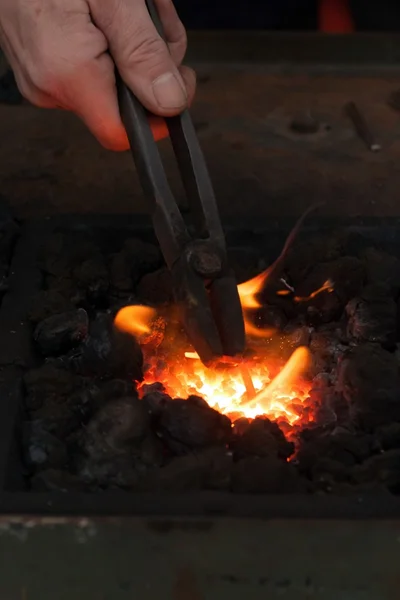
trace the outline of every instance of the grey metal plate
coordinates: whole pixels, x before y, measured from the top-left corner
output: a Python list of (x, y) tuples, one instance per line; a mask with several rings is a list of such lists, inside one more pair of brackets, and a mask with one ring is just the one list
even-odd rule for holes
[(160, 598), (167, 600), (242, 600), (246, 597), (256, 600), (397, 600), (399, 592), (400, 521), (374, 522), (285, 521), (190, 519), (164, 520), (144, 519), (37, 519), (26, 517), (0, 521), (0, 597), (4, 600), (118, 600), (138, 598), (145, 600)]

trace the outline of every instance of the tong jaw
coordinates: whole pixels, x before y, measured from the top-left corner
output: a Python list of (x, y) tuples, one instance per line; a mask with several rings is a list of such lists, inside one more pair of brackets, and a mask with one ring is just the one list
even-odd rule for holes
[(213, 363), (219, 356), (234, 356), (243, 352), (245, 340), (242, 311), (235, 278), (228, 266), (221, 261), (221, 257), (213, 247), (211, 242), (202, 242), (200, 246), (195, 242), (184, 249), (182, 257), (174, 264), (171, 270), (174, 284), (175, 296), (181, 320), (188, 337), (202, 361), (206, 364)]
[(212, 186), (202, 152), (188, 110), (179, 116), (166, 119), (172, 144), (195, 223), (195, 237), (191, 236), (169, 186), (158, 150), (152, 134), (145, 109), (119, 77), (118, 90), (121, 115), (128, 137), (142, 187), (152, 209), (152, 218), (154, 229), (167, 265), (172, 275), (174, 291), (181, 321), (190, 341), (204, 364), (210, 364), (223, 355), (234, 356), (243, 352), (245, 345), (245, 332), (241, 304), (234, 275), (229, 266), (225, 241)]

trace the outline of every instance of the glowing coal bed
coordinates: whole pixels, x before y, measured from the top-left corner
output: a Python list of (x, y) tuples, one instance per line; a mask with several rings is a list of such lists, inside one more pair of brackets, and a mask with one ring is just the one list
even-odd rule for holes
[(400, 260), (368, 239), (344, 229), (294, 240), (293, 235), (278, 259), (263, 244), (264, 236), (251, 236), (252, 243), (231, 249), (231, 260), (236, 272), (246, 325), (247, 347), (243, 357), (224, 358), (210, 368), (202, 365), (182, 331), (174, 305), (170, 278), (156, 245), (135, 237), (117, 236), (112, 243), (80, 231), (53, 233), (43, 241), (39, 259), (43, 277), (42, 288), (32, 301), (29, 316), (38, 364), (24, 373), (25, 407), (22, 429), (22, 445), (29, 489), (33, 491), (97, 491), (105, 488), (138, 491), (224, 490), (240, 493), (280, 493), (301, 492), (350, 493), (377, 489), (396, 494), (400, 492), (400, 403), (398, 303), (400, 287)]

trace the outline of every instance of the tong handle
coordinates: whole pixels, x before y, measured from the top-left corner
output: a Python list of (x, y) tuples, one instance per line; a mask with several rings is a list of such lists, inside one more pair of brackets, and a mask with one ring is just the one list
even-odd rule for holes
[(154, 0), (146, 0), (146, 4), (148, 11), (158, 33), (163, 40), (166, 41), (166, 38), (164, 30), (158, 11), (154, 2)]
[(151, 129), (145, 109), (117, 73), (117, 86), (121, 116), (126, 130), (133, 157), (137, 167), (138, 176), (146, 198), (151, 208), (152, 219), (155, 232), (168, 267), (171, 268), (181, 254), (182, 248), (191, 240), (182, 216), (171, 191)]
[[(179, 116), (169, 117), (165, 119), (181, 176), (188, 202), (195, 218), (196, 236), (202, 239), (210, 239), (226, 259), (225, 238), (219, 216), (213, 188), (205, 161), (189, 111), (185, 109)], [(146, 6), (158, 33), (162, 39), (166, 41), (164, 30), (154, 0), (146, 0)]]

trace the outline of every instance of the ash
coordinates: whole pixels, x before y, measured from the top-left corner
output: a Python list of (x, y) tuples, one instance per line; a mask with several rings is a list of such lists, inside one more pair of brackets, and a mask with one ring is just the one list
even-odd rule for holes
[[(396, 256), (356, 234), (344, 230), (296, 242), (276, 276), (269, 281), (263, 293), (264, 308), (258, 316), (263, 325), (280, 329), (280, 337), (292, 351), (299, 345), (308, 345), (313, 359), (308, 376), (312, 383), (308, 399), (298, 407), (301, 417), (295, 429), (261, 416), (253, 420), (225, 416), (213, 409), (201, 397), (171, 398), (160, 383), (142, 387), (140, 399), (136, 384), (143, 379), (143, 351), (134, 338), (115, 330), (112, 322), (118, 309), (133, 302), (166, 307), (172, 302), (171, 280), (156, 245), (133, 237), (107, 243), (72, 233), (56, 233), (44, 242), (40, 258), (44, 285), (31, 307), (32, 337), (37, 350), (38, 366), (25, 373), (25, 416), (21, 436), (30, 489), (57, 491), (117, 489), (144, 491), (226, 490), (235, 493), (289, 493), (296, 492), (349, 494), (370, 491), (400, 494), (400, 414), (399, 341), (400, 261)], [(259, 247), (231, 253), (239, 282), (250, 278), (275, 259), (260, 243)], [(333, 290), (309, 297), (327, 281), (333, 282)], [(283, 287), (295, 293), (277, 294)], [(271, 352), (276, 353), (278, 344), (271, 344)], [(310, 298), (302, 303), (295, 298)]]

